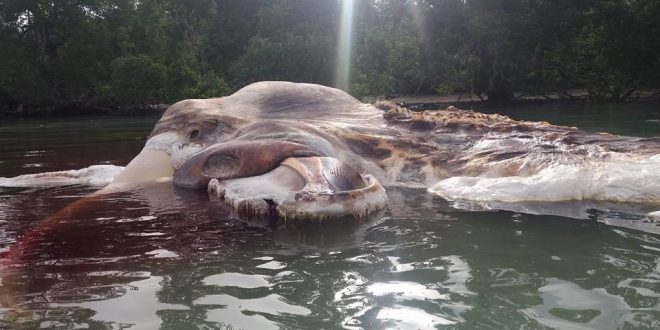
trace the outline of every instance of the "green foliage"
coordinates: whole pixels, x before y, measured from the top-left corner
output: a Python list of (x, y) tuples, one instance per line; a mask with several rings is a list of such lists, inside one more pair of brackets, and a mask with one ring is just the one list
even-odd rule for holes
[(296, 64), (292, 61), (288, 61), (290, 49), (295, 47), (299, 43), (292, 34), (273, 40), (259, 36), (251, 38), (244, 53), (230, 68), (232, 75), (237, 80), (243, 83), (249, 83), (261, 80), (289, 80), (299, 74)]
[[(75, 102), (117, 105), (172, 102), (186, 98), (223, 96), (251, 82), (262, 80), (285, 80), (310, 82), (332, 85), (336, 75), (338, 33), (343, 1), (283, 0), (77, 0), (57, 1), (35, 0), (0, 0), (0, 97), (0, 108), (12, 110), (21, 104), (38, 106)], [(515, 94), (536, 95), (584, 88), (596, 101), (618, 101), (632, 89), (658, 89), (660, 85), (660, 2), (656, 0), (470, 0), (355, 0), (350, 92), (357, 96), (370, 95), (475, 93), (496, 101), (509, 101)]]
[(239, 87), (256, 81), (267, 80), (283, 80), (332, 84), (336, 52), (338, 3), (333, 1), (279, 0), (281, 1), (266, 1), (254, 13), (254, 35), (249, 38), (244, 48), (230, 65), (228, 70), (233, 85)]
[(196, 97), (204, 98), (208, 98), (224, 96), (230, 94), (231, 90), (229, 85), (221, 76), (217, 75), (211, 75), (207, 77), (202, 79), (201, 79), (197, 87)]
[(111, 71), (112, 69), (110, 89), (112, 98), (121, 104), (134, 104), (144, 102), (154, 103), (163, 99), (164, 83), (167, 69), (163, 64), (155, 62), (150, 58), (141, 54), (140, 56), (126, 56), (117, 58), (111, 62)]
[(13, 109), (20, 104), (25, 103), (35, 103), (42, 104), (51, 102), (54, 98), (49, 87), (47, 82), (40, 73), (40, 68), (34, 54), (23, 47), (19, 40), (13, 36), (2, 31), (0, 34), (0, 58), (4, 59), (0, 61), (0, 108), (9, 106)]
[(172, 65), (167, 69), (165, 81), (165, 94), (162, 100), (169, 102), (173, 102), (184, 99), (193, 98), (206, 98), (223, 96), (229, 94), (231, 90), (228, 84), (221, 76), (211, 73), (201, 77), (194, 69), (189, 66), (183, 65)]
[(320, 34), (297, 35), (290, 33), (270, 37), (256, 36), (250, 40), (244, 53), (230, 66), (229, 71), (237, 86), (245, 85), (255, 81), (270, 80), (282, 80), (306, 82), (312, 81), (329, 83), (328, 78), (331, 78), (331, 58), (334, 54), (331, 46), (334, 41)]

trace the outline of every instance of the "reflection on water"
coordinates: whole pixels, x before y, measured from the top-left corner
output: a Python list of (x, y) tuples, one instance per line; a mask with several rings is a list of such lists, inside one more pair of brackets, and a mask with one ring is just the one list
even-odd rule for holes
[(270, 316), (275, 316), (285, 314), (307, 316), (312, 312), (306, 308), (289, 304), (285, 302), (281, 296), (273, 294), (264, 297), (248, 299), (240, 299), (229, 295), (222, 294), (218, 295), (208, 295), (194, 301), (193, 304), (205, 306), (225, 306), (222, 308), (210, 308), (206, 310), (207, 314), (207, 321), (227, 324), (237, 328), (254, 329), (272, 328), (277, 329), (277, 325), (272, 323), (265, 317), (259, 314), (267, 314)]
[[(29, 252), (22, 256), (25, 265), (3, 269), (2, 299), (13, 306), (1, 312), (5, 325), (28, 327), (66, 327), (155, 328), (176, 329), (195, 324), (208, 327), (261, 328), (461, 328), (542, 327), (569, 328), (656, 327), (660, 314), (660, 238), (652, 234), (607, 226), (596, 221), (498, 212), (470, 212), (453, 210), (443, 201), (418, 190), (394, 189), (390, 195), (393, 211), (359, 229), (364, 232), (348, 244), (337, 238), (351, 235), (336, 228), (315, 248), (302, 227), (298, 236), (279, 233), (286, 228), (255, 226), (233, 219), (229, 210), (210, 202), (203, 194), (166, 194), (168, 184), (159, 184), (134, 192), (112, 196), (95, 207), (31, 240)], [(21, 204), (50, 190), (12, 190), (14, 199), (6, 204), (17, 210)], [(33, 214), (43, 218), (50, 209), (62, 204), (62, 199), (52, 196), (41, 199), (42, 210)], [(33, 220), (17, 212), (2, 225), (7, 230)], [(76, 186), (57, 191), (68, 201), (87, 192)], [(335, 247), (327, 242), (343, 242)]]
[[(0, 188), (0, 252), (7, 256), (10, 244), (23, 248), (11, 261), (4, 260), (0, 272), (0, 328), (111, 328), (146, 329), (229, 328), (238, 329), (315, 328), (418, 328), (485, 329), (524, 328), (599, 329), (622, 328), (660, 329), (660, 235), (642, 226), (644, 231), (632, 229), (649, 220), (636, 215), (650, 210), (628, 210), (626, 205), (583, 204), (577, 203), (498, 206), (509, 211), (494, 211), (482, 205), (465, 210), (454, 208), (451, 203), (418, 189), (389, 188), (390, 208), (382, 216), (362, 222), (306, 224), (279, 224), (263, 219), (238, 219), (229, 209), (208, 200), (205, 194), (172, 189), (169, 183), (157, 183), (132, 192), (109, 195), (53, 224), (41, 221), (95, 189), (84, 186), (25, 188)], [(73, 133), (62, 140), (54, 139), (54, 128), (44, 137), (30, 137), (35, 145), (21, 151), (2, 149), (1, 177), (24, 173), (20, 164), (45, 163), (51, 171), (89, 166), (85, 158), (75, 164), (74, 150), (84, 142), (72, 140)], [(105, 160), (122, 166), (141, 146), (135, 142), (135, 150), (113, 150), (113, 161), (97, 153), (94, 163)], [(87, 150), (113, 147), (107, 138), (87, 142)], [(146, 123), (139, 129), (133, 128), (131, 139), (147, 134), (151, 124)], [(40, 150), (24, 158), (26, 150)], [(107, 135), (118, 136), (109, 126)], [(64, 156), (58, 160), (52, 149)], [(67, 123), (66, 131), (76, 127)]]
[[(62, 302), (49, 304), (43, 308), (58, 311), (70, 310), (72, 314), (77, 310), (86, 310), (94, 312), (90, 320), (116, 324), (118, 326), (138, 325), (142, 328), (149, 329), (158, 328), (162, 322), (157, 313), (163, 310), (189, 310), (186, 306), (174, 304), (160, 303), (158, 299), (158, 293), (162, 289), (161, 282), (165, 279), (157, 276), (149, 276), (148, 278), (128, 283), (122, 286), (100, 287), (89, 288), (89, 291), (104, 292), (91, 297), (88, 302), (74, 302), (70, 303)], [(82, 292), (76, 292), (70, 300), (81, 301)], [(54, 326), (57, 321), (44, 321), (50, 326)], [(66, 301), (66, 298), (56, 297), (57, 301)], [(111, 297), (112, 299), (104, 300)]]
[[(530, 317), (549, 327), (558, 328), (572, 327), (577, 329), (582, 328), (609, 329), (619, 328), (625, 325), (626, 321), (634, 321), (629, 307), (622, 297), (611, 295), (601, 288), (586, 290), (573, 283), (553, 278), (549, 278), (544, 286), (538, 289), (543, 300), (543, 304), (534, 307), (526, 311)], [(579, 324), (584, 323), (584, 327)]]

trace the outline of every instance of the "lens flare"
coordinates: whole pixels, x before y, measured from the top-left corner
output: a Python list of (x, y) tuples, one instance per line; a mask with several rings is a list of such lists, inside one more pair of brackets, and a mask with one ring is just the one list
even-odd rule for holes
[(338, 46), (337, 54), (336, 75), (335, 87), (344, 90), (348, 90), (350, 79), (352, 45), (353, 23), (353, 19), (355, 0), (344, 0), (342, 3), (342, 11), (339, 29)]

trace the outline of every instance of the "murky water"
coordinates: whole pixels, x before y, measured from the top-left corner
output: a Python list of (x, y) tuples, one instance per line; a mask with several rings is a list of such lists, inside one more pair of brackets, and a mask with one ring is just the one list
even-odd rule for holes
[[(55, 223), (43, 221), (94, 189), (84, 186), (37, 188), (0, 188), (0, 251), (4, 251), (20, 237), (21, 257), (3, 264), (0, 291), (0, 328), (122, 328), (139, 329), (238, 328), (253, 329), (288, 328), (342, 328), (579, 329), (660, 329), (660, 236), (651, 232), (606, 225), (608, 217), (627, 218), (636, 225), (644, 219), (576, 203), (542, 205), (541, 210), (576, 208), (587, 211), (587, 219), (497, 211), (463, 211), (422, 190), (388, 188), (390, 207), (382, 216), (360, 222), (273, 225), (267, 222), (239, 220), (226, 207), (208, 201), (207, 195), (172, 189), (171, 184), (154, 184), (132, 192), (105, 196)], [(77, 120), (5, 122), (0, 125), (0, 176), (81, 168), (94, 164), (125, 164), (139, 151), (156, 118), (88, 119)], [(543, 120), (599, 131), (642, 136), (660, 136), (657, 105), (606, 107), (537, 107), (509, 110), (513, 118)]]

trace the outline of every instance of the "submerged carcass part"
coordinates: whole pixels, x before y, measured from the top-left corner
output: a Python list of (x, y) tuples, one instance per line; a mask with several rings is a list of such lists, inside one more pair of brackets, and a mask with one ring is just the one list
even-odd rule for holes
[(171, 144), (180, 138), (178, 134), (170, 132), (155, 135), (148, 140), (142, 150), (125, 168), (120, 174), (116, 176), (112, 184), (116, 186), (124, 184), (131, 184), (148, 182), (163, 178), (171, 177), (175, 169), (171, 157)]
[(655, 222), (660, 222), (660, 211), (655, 211), (653, 212), (647, 213), (647, 217), (650, 219)]
[(275, 169), (262, 175), (221, 181), (214, 179), (209, 182), (208, 191), (212, 198), (217, 198), (228, 203), (242, 215), (255, 216), (276, 216), (285, 220), (300, 219), (333, 219), (349, 217), (362, 218), (382, 209), (387, 205), (387, 195), (381, 184), (372, 175), (362, 175), (354, 169), (336, 158), (326, 157), (287, 158)]

